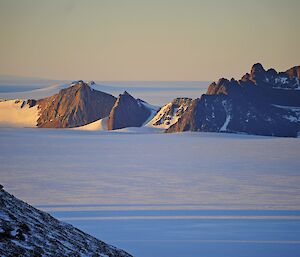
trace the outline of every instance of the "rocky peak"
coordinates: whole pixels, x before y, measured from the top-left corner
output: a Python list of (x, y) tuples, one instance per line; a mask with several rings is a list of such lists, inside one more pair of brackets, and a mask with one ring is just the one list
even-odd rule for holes
[(278, 72), (273, 69), (265, 70), (261, 64), (258, 63), (253, 65), (250, 74), (246, 73), (241, 80), (237, 81), (233, 79), (229, 80), (222, 78), (216, 83), (212, 83), (208, 88), (207, 93), (200, 98), (193, 101), (187, 111), (178, 121), (167, 129), (167, 132), (176, 132), (189, 130), (194, 131), (236, 132), (241, 132), (250, 134), (280, 136), (290, 136), (294, 137), (300, 134), (300, 85), (298, 76), (300, 72), (299, 66), (294, 67), (285, 72)]
[[(248, 94), (251, 99), (255, 94), (260, 97), (256, 99), (262, 99), (261, 95), (272, 94), (278, 94), (279, 98), (279, 92), (275, 93), (274, 89), (300, 89), (300, 81), (298, 77), (300, 76), (300, 66), (296, 66), (290, 69), (285, 72), (278, 72), (272, 68), (266, 71), (260, 63), (257, 63), (252, 66), (250, 74), (247, 73), (238, 81), (232, 78), (230, 81), (224, 78), (219, 79), (217, 83), (214, 82), (208, 86), (207, 95), (221, 94), (235, 96), (247, 95)], [(281, 95), (285, 95), (290, 93), (285, 92), (281, 92)]]
[(250, 79), (255, 82), (257, 81), (261, 81), (265, 79), (265, 74), (266, 72), (262, 65), (263, 64), (257, 63), (252, 66), (250, 75)]
[(251, 74), (247, 73), (246, 74), (242, 76), (241, 81), (245, 82), (250, 80), (250, 75)]
[(228, 79), (222, 78), (220, 79), (219, 79), (217, 83), (213, 82), (213, 83), (209, 85), (208, 89), (206, 94), (210, 95), (215, 94), (222, 94), (226, 95), (230, 94), (235, 91), (240, 90), (238, 82), (234, 79), (233, 78), (229, 81)]
[(121, 104), (125, 104), (138, 105), (138, 101), (126, 91), (124, 91), (121, 95), (120, 93), (114, 105), (114, 107)]
[(38, 127), (58, 128), (75, 127), (84, 125), (108, 116), (111, 109), (115, 102), (116, 98), (113, 96), (100, 91), (94, 90), (86, 83), (80, 80), (72, 83), (70, 87), (60, 90), (60, 92), (50, 97), (38, 100), (38, 104), (40, 112), (40, 116), (38, 120)]
[(91, 91), (91, 88), (88, 83), (83, 82), (85, 81), (80, 80), (79, 81), (73, 82), (70, 87), (60, 90), (60, 93), (74, 91)]
[(137, 100), (126, 91), (124, 93), (119, 95), (109, 115), (108, 122), (107, 126), (108, 130), (112, 130), (119, 129), (127, 127), (138, 127), (142, 126), (145, 121), (147, 120), (151, 113), (151, 111), (145, 106), (141, 100)]
[(262, 65), (261, 63), (256, 63), (252, 66), (251, 71), (251, 75), (255, 74), (256, 73), (264, 73), (265, 71), (265, 70)]
[(220, 78), (217, 83), (218, 86), (225, 85), (227, 85), (229, 82), (229, 80), (225, 78)]
[(133, 98), (127, 91), (124, 91), (122, 95), (121, 93), (120, 96), (127, 96)]
[(268, 69), (266, 73), (268, 78), (271, 78), (269, 77), (273, 78), (277, 76), (278, 74), (276, 70), (272, 68), (271, 68), (269, 69)]
[(118, 99), (127, 100), (134, 101), (135, 103), (136, 99), (126, 91), (124, 91), (123, 94), (120, 94)]

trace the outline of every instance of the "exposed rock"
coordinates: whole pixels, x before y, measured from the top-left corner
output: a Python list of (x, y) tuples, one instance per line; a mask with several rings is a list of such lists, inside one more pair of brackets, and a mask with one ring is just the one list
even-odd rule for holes
[(296, 79), (297, 77), (299, 81), (300, 77), (300, 66), (296, 66), (294, 67), (293, 67), (286, 71), (286, 72), (290, 78), (296, 77)]
[(27, 104), (29, 107), (30, 108), (36, 105), (37, 101), (33, 99), (28, 99), (27, 102)]
[(233, 80), (221, 79), (216, 83), (213, 83), (209, 86), (206, 94), (199, 99), (194, 100), (188, 110), (177, 123), (170, 127), (166, 132), (191, 131), (204, 131), (244, 133), (260, 135), (287, 136), (296, 137), (300, 130), (300, 89), (298, 76), (299, 74), (299, 66), (291, 69), (286, 72), (281, 72), (277, 73), (274, 69), (265, 70), (261, 64), (255, 64), (252, 68), (250, 74), (245, 74), (240, 81)]
[(96, 256), (103, 257), (107, 256), (112, 257), (130, 257), (131, 255), (122, 250), (118, 249), (99, 240), (85, 233), (66, 223), (61, 222), (44, 212), (40, 211), (11, 195), (4, 190), (0, 190), (0, 256), (21, 256), (25, 257), (34, 256)]
[(37, 101), (40, 112), (40, 116), (37, 122), (37, 127), (48, 128), (66, 128), (82, 126), (108, 116), (115, 102), (116, 98), (113, 96), (93, 89), (87, 84), (82, 81), (73, 82), (71, 87), (62, 90), (57, 94)]
[(253, 65), (251, 69), (250, 77), (249, 79), (255, 82), (258, 81), (258, 82), (264, 80), (266, 76), (266, 72), (262, 65), (259, 63), (257, 63)]
[(147, 120), (151, 114), (151, 110), (145, 106), (142, 100), (136, 99), (129, 94), (125, 91), (124, 93), (119, 95), (109, 115), (107, 126), (108, 130), (112, 130), (119, 129), (127, 127), (139, 127), (143, 125)]
[(186, 112), (192, 101), (192, 99), (190, 98), (177, 98), (172, 101), (172, 102), (167, 104), (162, 107), (148, 124), (150, 126), (167, 129), (168, 128), (172, 125), (176, 123), (181, 116)]

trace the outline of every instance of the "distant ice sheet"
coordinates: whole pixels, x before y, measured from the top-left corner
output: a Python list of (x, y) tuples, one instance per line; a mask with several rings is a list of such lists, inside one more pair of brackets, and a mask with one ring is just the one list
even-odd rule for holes
[(152, 257), (152, 256), (161, 257), (169, 256), (178, 257), (186, 256), (193, 257), (203, 256), (214, 257), (234, 256), (255, 257), (298, 257), (300, 252), (300, 220), (299, 211), (250, 210), (183, 210), (129, 211), (66, 211), (60, 210), (52, 211), (51, 214), (58, 218), (70, 223), (99, 238), (103, 238), (108, 242), (128, 250), (135, 256)]
[(141, 133), (132, 131), (128, 132), (86, 131), (46, 129), (0, 129), (0, 172), (1, 182), (10, 192), (32, 204), (154, 204), (197, 205), (197, 209), (300, 209), (300, 160), (298, 156), (300, 151), (300, 139), (290, 138), (279, 138), (209, 133), (192, 133), (170, 134), (153, 132)]
[(118, 247), (123, 248), (135, 256), (149, 257), (182, 256), (196, 257), (200, 256), (213, 257), (235, 256), (254, 257), (298, 257), (300, 253), (300, 161), (299, 157), (300, 145), (300, 138), (277, 138), (227, 134), (205, 133), (186, 133), (168, 134), (137, 128), (111, 132), (107, 131), (85, 131), (66, 129), (8, 129), (0, 128), (0, 182), (11, 193), (92, 235)]

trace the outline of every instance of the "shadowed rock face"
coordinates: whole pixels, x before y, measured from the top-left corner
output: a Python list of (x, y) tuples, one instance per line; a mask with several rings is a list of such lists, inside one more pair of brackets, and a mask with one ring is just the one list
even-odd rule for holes
[(37, 127), (48, 128), (68, 128), (82, 126), (108, 116), (115, 102), (116, 98), (113, 96), (93, 89), (87, 84), (81, 81), (79, 81), (69, 88), (63, 89), (57, 94), (50, 97), (38, 100), (37, 102), (39, 110), (40, 116), (37, 122)]
[(118, 249), (99, 240), (77, 229), (71, 225), (61, 222), (45, 212), (40, 211), (9, 194), (0, 186), (0, 256), (62, 256), (89, 256), (130, 257), (131, 255), (122, 250)]
[(118, 97), (109, 115), (107, 126), (108, 130), (112, 130), (119, 129), (127, 127), (139, 127), (143, 125), (147, 120), (151, 113), (151, 111), (143, 105), (142, 101), (134, 98), (129, 94), (126, 91)]
[(169, 128), (166, 132), (193, 131), (231, 132), (261, 135), (286, 136), (296, 137), (300, 129), (300, 99), (299, 66), (292, 68), (285, 72), (281, 72), (277, 73), (274, 69), (265, 70), (261, 64), (255, 64), (252, 68), (250, 73), (245, 74), (241, 80), (237, 81), (233, 79), (229, 80), (222, 78), (216, 83), (212, 83), (208, 88), (207, 93), (200, 98), (193, 101), (189, 109), (178, 122)]

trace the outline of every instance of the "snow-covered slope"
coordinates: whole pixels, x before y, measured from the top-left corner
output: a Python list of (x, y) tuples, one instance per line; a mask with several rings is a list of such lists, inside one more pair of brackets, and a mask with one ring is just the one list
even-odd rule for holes
[(144, 123), (143, 126), (147, 125), (149, 122), (150, 121), (154, 118), (158, 111), (159, 111), (160, 107), (153, 105), (150, 104), (140, 99), (137, 99), (138, 103), (141, 105), (142, 105), (150, 111), (150, 114), (148, 118)]
[(0, 184), (0, 256), (75, 256), (126, 257), (132, 256), (122, 250), (118, 249), (103, 242), (77, 229), (71, 225), (59, 221), (48, 214), (38, 210), (4, 191)]
[(30, 107), (30, 103), (22, 100), (8, 100), (6, 101), (1, 101), (0, 104), (0, 127), (36, 127), (38, 118), (39, 117), (38, 110), (38, 105)]
[(107, 130), (107, 123), (108, 117), (105, 118), (101, 119), (100, 119), (96, 121), (83, 126), (78, 127), (74, 128), (71, 129), (78, 130), (95, 131)]
[(148, 122), (147, 126), (165, 129), (169, 128), (171, 125), (175, 124), (187, 109), (191, 103), (192, 99), (188, 98), (177, 98), (172, 101), (172, 102), (167, 104), (162, 107), (152, 119)]

